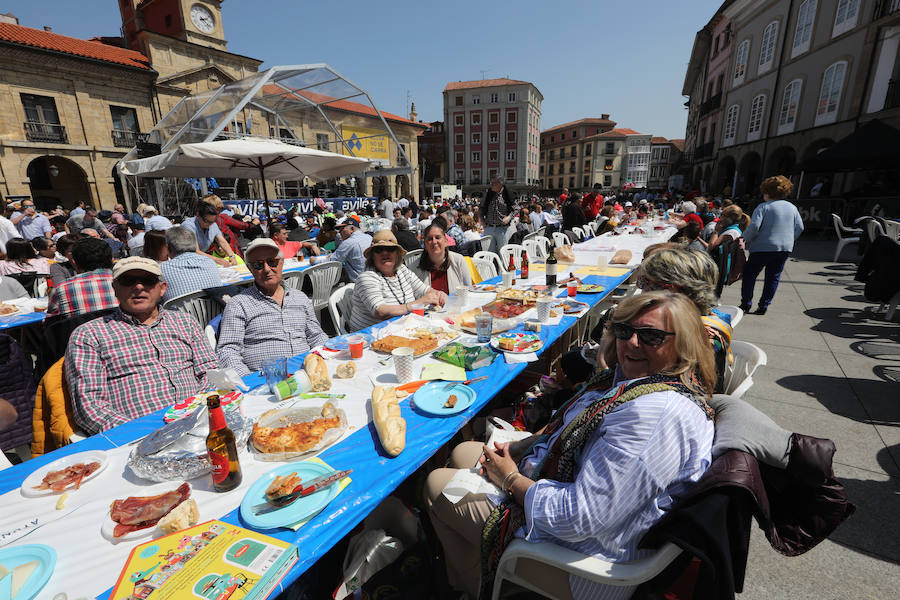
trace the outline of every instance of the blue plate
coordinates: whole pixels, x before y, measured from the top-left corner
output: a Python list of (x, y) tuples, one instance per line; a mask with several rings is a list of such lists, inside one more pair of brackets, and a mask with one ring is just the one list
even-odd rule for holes
[(354, 336), (362, 337), (364, 341), (364, 348), (369, 346), (375, 338), (371, 335), (366, 333), (353, 333), (349, 334), (346, 334), (329, 339), (324, 345), (325, 348), (334, 351), (348, 350), (348, 338)]
[(248, 490), (240, 506), (240, 515), (248, 525), (260, 529), (272, 529), (292, 525), (319, 512), (338, 494), (338, 482), (298, 500), (284, 508), (259, 515), (252, 513), (252, 507), (266, 502), (265, 491), (277, 476), (284, 476), (294, 472), (304, 481), (310, 481), (317, 477), (333, 472), (333, 468), (314, 462), (303, 461), (282, 465), (268, 472), (258, 479)]
[[(12, 571), (15, 566), (37, 560), (40, 564), (31, 575), (17, 596), (15, 600), (31, 600), (43, 589), (53, 573), (57, 559), (57, 555), (54, 549), (49, 546), (41, 544), (27, 544), (29, 545), (16, 546), (0, 549), (0, 564)], [(0, 584), (0, 596), (2, 596), (4, 586), (11, 583), (11, 574)], [(11, 590), (7, 589), (7, 593)]]
[[(417, 390), (413, 397), (415, 407), (429, 414), (440, 416), (445, 416), (457, 414), (469, 408), (475, 401), (476, 393), (471, 387), (459, 383), (444, 392), (443, 388), (450, 382), (439, 381), (426, 384)], [(450, 395), (457, 395), (457, 402), (453, 408), (444, 408), (445, 404)]]

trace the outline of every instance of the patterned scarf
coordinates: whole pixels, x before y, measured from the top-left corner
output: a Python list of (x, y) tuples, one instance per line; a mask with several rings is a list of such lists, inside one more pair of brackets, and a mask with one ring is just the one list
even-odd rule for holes
[[(646, 394), (663, 391), (674, 391), (686, 397), (696, 404), (712, 420), (714, 412), (702, 397), (697, 396), (674, 375), (654, 375), (623, 383), (613, 388), (614, 369), (608, 369), (594, 376), (582, 392), (598, 390), (609, 390), (579, 413), (562, 431), (533, 472), (531, 480), (548, 479), (566, 483), (574, 481), (582, 451), (607, 414), (629, 401)], [(523, 508), (509, 498), (494, 508), (486, 521), (482, 531), (481, 552), (481, 588), (479, 597), (484, 599), (490, 596), (500, 557), (518, 529), (526, 524)], [(545, 441), (563, 427), (565, 413), (580, 395), (571, 399), (559, 409), (535, 444)]]

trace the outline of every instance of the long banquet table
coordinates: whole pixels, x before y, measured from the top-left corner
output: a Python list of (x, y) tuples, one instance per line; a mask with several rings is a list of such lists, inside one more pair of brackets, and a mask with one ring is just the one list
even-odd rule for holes
[[(132, 548), (150, 538), (113, 544), (101, 536), (100, 529), (111, 500), (132, 495), (146, 495), (148, 487), (160, 494), (159, 485), (137, 478), (125, 465), (134, 441), (162, 426), (161, 410), (0, 472), (0, 550), (14, 531), (24, 526), (35, 530), (10, 544), (44, 543), (55, 548), (58, 554), (57, 568), (38, 598), (49, 599), (62, 591), (74, 597), (106, 598)], [(346, 411), (351, 428), (344, 438), (317, 456), (335, 469), (354, 468), (350, 484), (320, 513), (296, 531), (289, 529), (268, 530), (264, 533), (299, 545), (300, 559), (280, 584), (284, 590), (350, 531), (384, 499), (527, 367), (527, 363), (507, 363), (501, 355), (490, 366), (466, 373), (470, 378), (488, 374), (487, 379), (471, 385), (477, 394), (475, 403), (459, 415), (440, 418), (429, 416), (410, 406), (410, 396), (400, 402), (402, 415), (407, 421), (406, 449), (396, 458), (384, 454), (369, 413), (370, 381), (393, 372), (391, 367), (381, 367), (377, 362), (385, 357), (367, 349), (354, 380), (334, 380), (332, 391), (348, 395), (334, 403)], [(65, 510), (55, 511), (57, 496), (25, 499), (18, 490), (25, 478), (35, 470), (63, 456), (88, 450), (104, 450), (109, 454), (109, 467), (69, 497)], [(560, 266), (560, 275), (597, 264), (597, 255), (611, 255), (610, 247), (631, 249), (635, 256), (628, 267), (612, 271), (614, 276), (587, 275), (584, 282), (604, 285), (605, 293), (578, 295), (577, 299), (594, 307), (627, 279), (647, 245), (668, 239), (674, 230), (668, 228), (648, 237), (638, 235), (602, 236), (575, 246), (576, 264)], [(221, 495), (211, 491), (208, 476), (191, 480), (202, 521), (216, 518), (244, 526), (237, 508), (253, 481), (281, 463), (258, 461), (245, 449), (240, 452), (244, 479), (239, 489)], [(563, 315), (556, 324), (544, 325), (540, 333), (545, 349), (575, 325), (577, 318)], [(254, 417), (275, 405), (273, 397), (248, 393), (242, 406), (247, 416)], [(493, 296), (469, 292), (469, 305), (484, 304)], [(252, 390), (264, 382), (258, 373), (243, 379)], [(290, 373), (302, 367), (303, 355), (288, 360)], [(544, 272), (537, 264), (529, 283), (543, 282)], [(435, 360), (424, 356), (415, 362), (418, 366)], [(459, 341), (474, 341), (474, 336), (464, 335)], [(323, 400), (307, 400), (310, 405), (320, 404)], [(329, 360), (330, 373), (337, 362)]]

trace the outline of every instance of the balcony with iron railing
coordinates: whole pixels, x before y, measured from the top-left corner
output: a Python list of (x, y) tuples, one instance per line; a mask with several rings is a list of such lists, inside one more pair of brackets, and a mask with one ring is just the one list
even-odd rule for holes
[(40, 122), (29, 122), (25, 121), (24, 126), (27, 141), (38, 142), (56, 143), (69, 144), (65, 127), (59, 124), (46, 123)]
[(880, 0), (876, 5), (873, 20), (877, 20), (899, 12), (900, 12), (900, 0)]
[(131, 148), (146, 140), (149, 134), (127, 130), (111, 129), (111, 135), (114, 146), (119, 147)]
[(721, 92), (709, 98), (700, 105), (699, 112), (699, 117), (701, 118), (707, 114), (720, 107), (722, 98)]
[(891, 109), (900, 107), (900, 79), (893, 79), (889, 81), (886, 97), (884, 109)]

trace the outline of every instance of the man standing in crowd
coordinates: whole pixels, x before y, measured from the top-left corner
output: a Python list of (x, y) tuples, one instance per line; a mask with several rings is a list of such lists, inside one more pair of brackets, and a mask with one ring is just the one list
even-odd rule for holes
[[(229, 266), (237, 264), (236, 255), (225, 239), (217, 224), (219, 209), (209, 203), (201, 201), (197, 205), (196, 216), (183, 221), (182, 226), (190, 230), (196, 236), (197, 244), (196, 251), (205, 254), (222, 266)], [(218, 251), (228, 258), (220, 258), (212, 253)]]
[(160, 309), (159, 303), (166, 290), (159, 265), (155, 261), (141, 257), (127, 257), (113, 267), (113, 288), (119, 303), (119, 311), (75, 328), (68, 345), (65, 358), (66, 377), (71, 392), (73, 413), (76, 424), (87, 433), (92, 435), (145, 415), (206, 390), (208, 386), (207, 371), (218, 368), (218, 361), (198, 323), (187, 313)]
[(53, 232), (52, 227), (47, 217), (37, 212), (34, 203), (31, 199), (27, 199), (22, 202), (21, 211), (14, 212), (9, 219), (17, 229), (20, 237), (26, 240), (30, 240), (42, 236), (51, 236)]
[(254, 278), (254, 285), (233, 297), (226, 307), (220, 324), (217, 352), (224, 368), (233, 368), (242, 376), (258, 370), (267, 359), (295, 356), (323, 343), (328, 339), (318, 322), (311, 301), (302, 291), (286, 286), (283, 282), (283, 258), (277, 244), (269, 238), (258, 238), (249, 245), (245, 253), (245, 260)]
[(221, 286), (222, 282), (216, 263), (206, 255), (196, 251), (197, 247), (196, 238), (191, 230), (181, 226), (174, 226), (166, 231), (166, 243), (170, 259), (159, 264), (163, 280), (167, 283), (167, 288), (162, 298), (163, 302), (194, 291)]
[(515, 213), (511, 196), (505, 187), (502, 179), (498, 178), (493, 180), (481, 206), (481, 214), (485, 224), (484, 235), (489, 236), (493, 239), (493, 252), (499, 252), (500, 248), (507, 243), (507, 234), (508, 226)]
[(372, 238), (360, 230), (357, 221), (351, 217), (344, 217), (335, 224), (340, 235), (342, 242), (333, 253), (312, 259), (311, 262), (322, 262), (332, 260), (338, 261), (342, 263), (347, 277), (350, 282), (355, 282), (358, 277), (365, 269), (365, 259), (363, 253), (371, 244)]
[(534, 232), (544, 225), (544, 221), (543, 208), (540, 202), (535, 202), (530, 205), (530, 212), (529, 216)]
[(144, 205), (144, 223), (146, 231), (150, 231), (159, 230), (164, 231), (173, 226), (172, 222), (168, 219), (157, 213), (157, 209), (151, 205)]
[(387, 219), (392, 219), (395, 206), (390, 198), (385, 198), (382, 202), (380, 206), (381, 217)]
[(82, 200), (78, 200), (76, 203), (75, 208), (72, 209), (69, 214), (69, 217), (84, 215), (86, 211), (86, 203)]
[(563, 231), (571, 231), (573, 227), (580, 227), (584, 225), (586, 221), (584, 211), (582, 208), (578, 194), (573, 194), (566, 203), (562, 206), (563, 224)]
[(563, 206), (566, 202), (568, 200), (569, 190), (568, 188), (563, 188), (562, 192), (558, 198), (558, 202), (560, 206)]
[(47, 315), (72, 315), (83, 314), (116, 307), (119, 303), (112, 286), (112, 277), (113, 259), (111, 247), (101, 239), (85, 238), (77, 241), (72, 248), (70, 259), (77, 274), (51, 289), (48, 302)]
[(70, 216), (66, 223), (66, 228), (69, 234), (76, 234), (81, 233), (87, 229), (94, 229), (101, 237), (114, 238), (97, 216), (97, 212), (92, 209), (87, 209), (82, 215)]
[(15, 225), (8, 219), (4, 215), (6, 211), (6, 203), (0, 198), (0, 252), (6, 254), (6, 242), (11, 239), (21, 236)]

